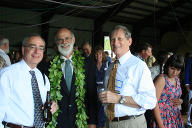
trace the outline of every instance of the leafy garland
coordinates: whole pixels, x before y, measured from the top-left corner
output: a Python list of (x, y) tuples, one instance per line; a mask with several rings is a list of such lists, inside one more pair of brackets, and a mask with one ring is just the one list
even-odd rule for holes
[[(85, 93), (86, 92), (84, 87), (85, 83), (85, 70), (83, 69), (84, 63), (84, 57), (81, 56), (79, 51), (74, 50), (73, 56), (72, 57), (72, 61), (76, 78), (75, 80), (76, 90), (75, 96), (76, 98), (75, 103), (76, 101), (77, 109), (78, 111), (76, 115), (76, 119), (75, 123), (78, 128), (87, 128), (87, 121), (88, 117), (86, 114), (84, 101)], [(61, 68), (61, 64), (65, 61), (59, 58), (61, 57), (58, 54), (57, 57), (56, 55), (51, 63), (51, 68), (49, 69), (50, 73), (49, 76), (51, 88), (51, 99), (57, 103), (62, 99), (62, 96), (60, 92), (61, 87), (60, 86), (61, 78), (63, 75), (62, 69)], [(58, 116), (58, 113), (62, 111), (58, 109), (58, 111), (52, 115), (52, 120), (47, 127), (48, 128), (55, 128), (57, 124), (56, 120)]]

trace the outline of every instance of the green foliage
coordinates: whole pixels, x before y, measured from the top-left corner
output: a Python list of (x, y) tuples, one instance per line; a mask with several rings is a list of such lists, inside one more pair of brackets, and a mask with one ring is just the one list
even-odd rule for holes
[[(84, 57), (81, 56), (79, 52), (80, 51), (74, 51), (73, 58), (72, 56), (72, 61), (74, 69), (74, 72), (76, 76), (75, 84), (77, 88), (76, 87), (76, 91), (75, 95), (76, 99), (75, 101), (77, 105), (77, 109), (78, 111), (76, 115), (76, 119), (75, 123), (78, 128), (87, 128), (87, 122), (88, 116), (86, 115), (85, 104), (84, 105), (85, 92), (86, 92), (84, 87), (85, 83), (85, 70), (83, 69), (84, 63)], [(51, 68), (49, 69), (50, 73), (49, 76), (51, 87), (51, 99), (57, 103), (62, 99), (62, 96), (60, 92), (61, 87), (60, 86), (61, 78), (63, 74), (62, 72), (61, 65), (64, 61), (65, 60), (60, 59), (60, 57), (58, 54), (57, 57), (56, 55), (51, 63)], [(57, 112), (53, 114), (52, 119), (52, 120), (47, 127), (48, 128), (55, 128), (57, 123), (56, 120), (60, 111), (59, 109)]]
[[(58, 101), (62, 99), (62, 95), (60, 93), (60, 88), (61, 90), (60, 83), (62, 75), (61, 64), (63, 63), (63, 59), (62, 61), (59, 56), (55, 56), (52, 62), (51, 63), (51, 68), (49, 70), (50, 72), (49, 77), (51, 88), (51, 99), (57, 103), (58, 103)], [(53, 114), (52, 119), (52, 120), (47, 127), (48, 128), (55, 128), (57, 124), (56, 120), (58, 116), (58, 113), (61, 111), (59, 110)]]
[(88, 116), (86, 114), (85, 107), (84, 103), (85, 93), (86, 92), (84, 87), (85, 83), (85, 73), (84, 75), (85, 70), (83, 69), (84, 63), (84, 57), (81, 56), (79, 52), (80, 51), (75, 51), (75, 55), (74, 53), (72, 59), (74, 68), (74, 72), (76, 76), (75, 84), (77, 88), (76, 89), (76, 93), (75, 95), (76, 99), (75, 101), (77, 105), (77, 109), (78, 111), (76, 115), (76, 119), (75, 123), (78, 128), (87, 128), (87, 120)]

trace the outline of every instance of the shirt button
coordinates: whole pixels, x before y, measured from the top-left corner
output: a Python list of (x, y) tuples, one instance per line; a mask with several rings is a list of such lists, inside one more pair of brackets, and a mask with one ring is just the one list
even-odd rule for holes
[(69, 109), (71, 106), (73, 105), (69, 105)]

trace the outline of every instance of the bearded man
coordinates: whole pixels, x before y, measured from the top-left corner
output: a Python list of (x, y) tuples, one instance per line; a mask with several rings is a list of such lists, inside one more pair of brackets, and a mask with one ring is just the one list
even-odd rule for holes
[[(73, 48), (75, 41), (75, 37), (73, 33), (73, 32), (66, 28), (61, 28), (63, 29), (59, 29), (55, 37), (55, 39), (59, 53), (60, 53), (58, 61), (56, 62), (60, 62), (59, 60), (62, 60), (61, 66), (59, 67), (61, 70), (63, 75), (62, 75), (60, 83), (60, 91), (59, 91), (62, 96), (62, 100), (58, 100), (59, 109), (61, 110), (57, 118), (57, 128), (74, 128), (78, 127), (87, 121), (87, 122), (88, 128), (96, 128), (97, 118), (97, 96), (95, 76), (95, 69), (94, 64), (91, 64), (81, 57), (79, 53), (73, 49)], [(88, 118), (86, 119), (85, 117), (85, 122), (78, 123), (78, 121), (82, 119), (83, 121), (84, 115), (82, 114), (86, 114)], [(54, 67), (52, 64), (51, 68), (54, 69)], [(81, 112), (85, 110), (85, 113), (81, 113)], [(82, 77), (80, 77), (84, 75), (86, 76)], [(83, 90), (81, 92), (81, 89), (85, 89)], [(50, 86), (54, 86), (56, 85), (52, 85)], [(78, 81), (80, 80), (81, 82)], [(81, 97), (83, 98), (78, 98)], [(80, 102), (83, 101), (82, 103)], [(82, 107), (84, 106), (85, 108)]]
[(0, 37), (0, 55), (5, 61), (7, 66), (11, 65), (11, 62), (9, 56), (7, 55), (9, 52), (9, 40), (6, 38), (4, 38)]

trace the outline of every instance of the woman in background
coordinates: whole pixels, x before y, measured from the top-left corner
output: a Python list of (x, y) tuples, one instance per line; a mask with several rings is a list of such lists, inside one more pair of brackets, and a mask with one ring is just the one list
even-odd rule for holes
[(156, 94), (158, 103), (157, 104), (153, 111), (155, 119), (153, 119), (153, 128), (183, 128), (184, 126), (182, 120), (181, 113), (179, 109), (179, 107), (182, 103), (183, 102), (182, 99), (180, 99), (182, 92), (180, 85), (180, 82), (179, 77), (181, 73), (184, 69), (184, 60), (183, 56), (179, 55), (172, 55), (167, 61), (165, 64), (164, 69), (164, 74), (162, 74), (156, 77), (154, 81), (154, 82), (156, 89)]
[[(95, 50), (95, 54), (96, 68), (96, 80), (97, 86), (102, 86), (103, 84), (103, 82), (106, 69), (107, 70), (109, 62), (107, 62), (107, 59), (104, 53), (104, 51), (102, 47), (100, 46), (96, 46)], [(99, 100), (98, 117), (98, 123), (97, 128), (103, 128), (105, 125), (106, 120), (106, 116), (104, 111), (104, 107), (103, 107), (101, 102)]]

